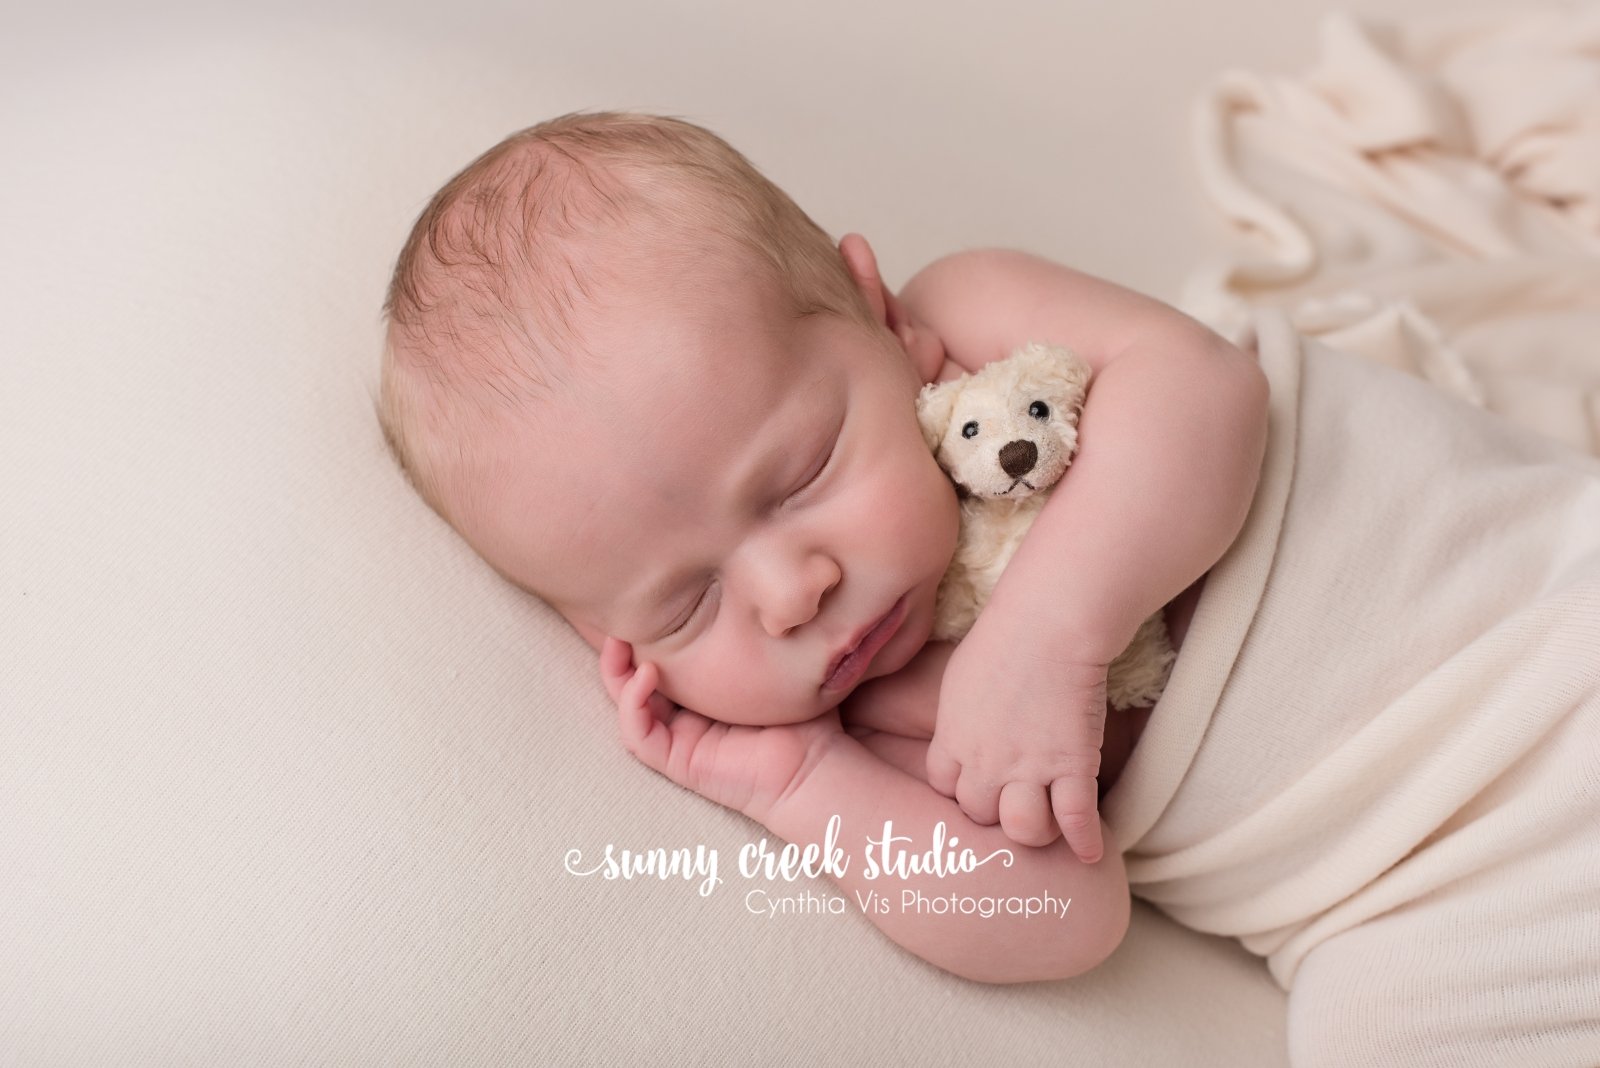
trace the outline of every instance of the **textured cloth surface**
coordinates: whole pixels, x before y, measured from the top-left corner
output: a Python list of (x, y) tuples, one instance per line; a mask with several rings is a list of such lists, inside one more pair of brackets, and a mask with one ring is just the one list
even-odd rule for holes
[[(760, 920), (729, 886), (707, 900), (674, 883), (598, 883), (565, 874), (566, 851), (707, 844), (729, 859), (761, 829), (674, 787), (622, 751), (590, 650), (549, 611), (500, 580), (417, 500), (385, 453), (371, 409), (383, 288), (405, 232), (433, 190), (505, 133), (566, 110), (633, 106), (683, 115), (725, 134), (834, 234), (863, 230), (893, 284), (940, 253), (982, 244), (1022, 246), (1168, 299), (1205, 245), (1181, 142), (1184, 102), (1223, 64), (1295, 67), (1324, 0), (1185, 4), (818, 2), (805, 11), (724, 1), (564, 5), (325, 2), (195, 6), (158, 0), (136, 6), (23, 5), (0, 34), (0, 321), (0, 940), (0, 1064), (84, 1066), (622, 1063), (1283, 1064), (1286, 998), (1259, 960), (1228, 939), (1195, 934), (1139, 903), (1127, 941), (1105, 966), (1075, 981), (1010, 989), (975, 988), (911, 959), (855, 915)], [(1388, 0), (1387, 11), (1446, 10), (1456, 0)]]
[(1290, 1046), (1294, 1065), (1600, 1065), (1600, 695), (1600, 487), (1591, 453), (1600, 452), (1600, 4), (1587, 3), (1398, 21), (1334, 13), (1322, 19), (1317, 62), (1296, 76), (1230, 71), (1196, 101), (1192, 126), (1202, 187), (1237, 239), (1186, 281), (1182, 306), (1238, 341), (1259, 333), (1262, 361), (1274, 372), (1273, 481), (1256, 503), (1253, 533), (1209, 582), (1181, 661), (1184, 691), (1159, 708), (1108, 808), (1126, 843), (1135, 890), (1197, 929), (1228, 933), (1265, 958), (1290, 995)]
[(1193, 140), (1203, 189), (1238, 241), (1186, 279), (1182, 306), (1224, 333), (1237, 335), (1259, 307), (1280, 307), (1299, 331), (1425, 379), (1460, 397), (1585, 451), (1600, 451), (1600, 3), (1586, 3), (1395, 22), (1335, 13), (1321, 21), (1318, 62), (1298, 76), (1269, 76), (1237, 69), (1214, 82), (1193, 108)]
[[(602, 882), (563, 871), (568, 849), (716, 846), (725, 868), (763, 829), (671, 785), (623, 751), (591, 650), (544, 607), (495, 577), (410, 491), (384, 450), (371, 409), (384, 285), (405, 233), (433, 190), (507, 132), (578, 107), (637, 106), (687, 116), (725, 134), (835, 234), (862, 229), (895, 285), (934, 256), (972, 244), (1017, 244), (1150, 288), (1185, 261), (1181, 119), (1195, 84), (1250, 47), (1199, 24), (1156, 72), (1120, 58), (1148, 50), (1148, 11), (825, 1), (805, 8), (728, 2), (547, 4), (235, 3), (178, 9), (156, 0), (135, 6), (20, 5), (0, 33), (0, 454), (0, 1066), (62, 1066), (1011, 1063), (1208, 1063), (1282, 1065), (1286, 1000), (1259, 962), (1229, 941), (1188, 932), (1143, 904), (1115, 958), (1081, 980), (1011, 989), (978, 987), (938, 972), (891, 944), (860, 916), (753, 916), (736, 882), (704, 900), (680, 882)], [(1059, 48), (1088, 16), (1105, 51), (1062, 66)], [(1104, 86), (1127, 87), (1116, 128), (1101, 128)], [(1304, 8), (1282, 22), (1284, 40), (1305, 39)], [(994, 166), (1031, 140), (1035, 166)]]
[(1600, 1049), (1600, 724), (1600, 459), (1514, 425), (1408, 375), (1296, 335), (1281, 312), (1266, 310), (1247, 333), (1272, 384), (1271, 426), (1261, 485), (1243, 534), (1209, 576), (1171, 681), (1104, 810), (1123, 847), (1134, 891), (1193, 929), (1238, 937), (1289, 991), (1294, 1064), (1583, 1065)]

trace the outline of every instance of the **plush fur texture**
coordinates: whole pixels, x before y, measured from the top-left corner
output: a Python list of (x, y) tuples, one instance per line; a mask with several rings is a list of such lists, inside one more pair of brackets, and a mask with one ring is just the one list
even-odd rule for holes
[[(924, 385), (916, 404), (924, 438), (962, 497), (958, 548), (938, 590), (933, 640), (960, 640), (969, 631), (1005, 567), (1076, 452), (1079, 417), (1087, 394), (1092, 369), (1067, 348), (1031, 343), (961, 379)], [(1108, 674), (1108, 701), (1117, 709), (1152, 704), (1159, 698), (1175, 658), (1161, 612), (1144, 621), (1128, 648), (1111, 663)]]

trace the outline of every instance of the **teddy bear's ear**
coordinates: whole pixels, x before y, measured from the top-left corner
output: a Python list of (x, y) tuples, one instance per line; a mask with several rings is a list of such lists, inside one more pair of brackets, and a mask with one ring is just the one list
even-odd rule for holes
[(1018, 385), (1026, 391), (1044, 393), (1054, 398), (1057, 404), (1074, 410), (1074, 415), (1071, 421), (1075, 422), (1075, 410), (1085, 400), (1092, 369), (1087, 362), (1065, 347), (1033, 342), (1019, 348), (1010, 359), (1023, 365)]
[(923, 435), (930, 451), (936, 453), (948, 429), (957, 397), (964, 380), (953, 380), (940, 383), (928, 383), (923, 386), (916, 401), (916, 411)]

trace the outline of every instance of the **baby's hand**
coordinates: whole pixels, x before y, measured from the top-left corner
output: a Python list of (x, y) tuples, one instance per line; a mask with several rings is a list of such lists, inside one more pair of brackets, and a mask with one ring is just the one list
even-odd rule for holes
[(837, 709), (798, 724), (763, 728), (720, 723), (673, 703), (655, 689), (659, 681), (658, 669), (650, 661), (633, 668), (630, 644), (608, 636), (601, 650), (600, 671), (608, 692), (618, 705), (621, 734), (628, 749), (647, 766), (700, 795), (764, 823), (773, 805), (797, 785), (836, 740), (844, 737)]
[(976, 823), (999, 824), (1006, 835), (1021, 845), (1045, 846), (1062, 833), (1075, 854), (1086, 863), (1096, 863), (1103, 855), (1097, 784), (1105, 728), (1107, 665), (1073, 659), (1054, 648), (1044, 655), (1030, 649), (1027, 634), (1008, 634), (1005, 622), (985, 613), (951, 655), (941, 685), (935, 733), (926, 755), (930, 786), (953, 799)]

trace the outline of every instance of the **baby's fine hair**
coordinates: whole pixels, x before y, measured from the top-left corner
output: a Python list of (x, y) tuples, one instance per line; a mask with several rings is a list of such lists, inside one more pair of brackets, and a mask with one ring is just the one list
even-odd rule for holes
[(452, 499), (446, 490), (477, 462), (474, 429), (502, 416), (516, 417), (595, 361), (582, 345), (580, 309), (616, 277), (607, 265), (632, 260), (644, 246), (708, 238), (768, 269), (798, 316), (822, 310), (866, 322), (871, 314), (832, 240), (783, 192), (719, 136), (678, 118), (621, 112), (581, 112), (561, 116), (512, 134), (468, 164), (434, 195), (416, 221), (396, 263), (382, 311), (387, 324), (377, 414), (389, 448), (421, 497), (452, 526), (475, 501)]

